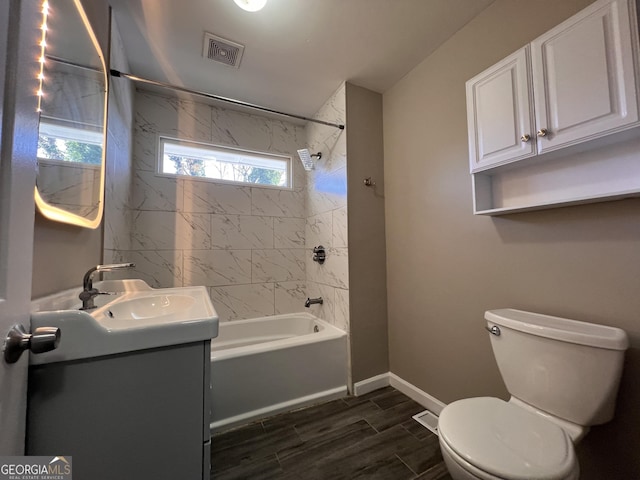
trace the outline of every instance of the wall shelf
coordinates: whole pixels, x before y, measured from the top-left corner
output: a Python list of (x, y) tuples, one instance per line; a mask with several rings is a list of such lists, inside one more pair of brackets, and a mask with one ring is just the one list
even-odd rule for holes
[(538, 162), (528, 163), (517, 168), (508, 168), (473, 174), (474, 214), (498, 215), (539, 209), (605, 201), (640, 196), (640, 138), (633, 138), (622, 142), (572, 154), (559, 158), (555, 156), (549, 159), (538, 157)]

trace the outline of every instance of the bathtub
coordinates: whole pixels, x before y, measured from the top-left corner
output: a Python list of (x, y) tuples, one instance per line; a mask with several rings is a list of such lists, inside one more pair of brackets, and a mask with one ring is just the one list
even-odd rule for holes
[(298, 313), (219, 323), (219, 336), (211, 340), (212, 417), (210, 426), (212, 431), (219, 431), (280, 412), (344, 396), (347, 392), (347, 336), (345, 332), (308, 313)]

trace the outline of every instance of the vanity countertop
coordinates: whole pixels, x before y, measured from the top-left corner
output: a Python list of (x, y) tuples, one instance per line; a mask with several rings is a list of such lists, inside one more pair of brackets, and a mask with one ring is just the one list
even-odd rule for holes
[(110, 355), (207, 340), (218, 335), (218, 317), (205, 287), (183, 287), (154, 289), (141, 280), (110, 280), (96, 283), (94, 287), (113, 294), (96, 296), (97, 308), (85, 311), (79, 309), (81, 305), (78, 296), (81, 288), (67, 290), (32, 301), (31, 326), (32, 331), (39, 327), (59, 327), (62, 334), (58, 349), (35, 355), (30, 355), (30, 364), (34, 365)]

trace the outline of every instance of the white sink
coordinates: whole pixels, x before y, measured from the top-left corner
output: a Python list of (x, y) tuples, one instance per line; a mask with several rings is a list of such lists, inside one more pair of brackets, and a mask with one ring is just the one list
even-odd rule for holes
[[(95, 303), (98, 308), (114, 301), (114, 297), (121, 296), (126, 293), (139, 292), (146, 292), (159, 291), (152, 289), (145, 281), (138, 279), (126, 279), (122, 280), (110, 280), (94, 282), (94, 286), (100, 291), (111, 293), (113, 295), (100, 295), (95, 298)], [(57, 310), (79, 310), (82, 304), (78, 297), (83, 287), (77, 287), (33, 300), (31, 302), (31, 312), (37, 312)]]
[(154, 294), (146, 296), (138, 296), (126, 300), (122, 299), (116, 302), (111, 303), (103, 307), (100, 313), (107, 316), (113, 325), (113, 320), (119, 321), (123, 321), (123, 328), (134, 325), (139, 325), (141, 321), (149, 321), (152, 323), (161, 319), (173, 321), (172, 317), (179, 318), (190, 315), (190, 311), (196, 302), (194, 297), (190, 295), (178, 294)]
[(98, 308), (86, 311), (78, 310), (81, 305), (77, 297), (81, 289), (68, 290), (32, 302), (31, 325), (32, 330), (41, 326), (59, 327), (62, 334), (60, 344), (56, 350), (36, 355), (30, 355), (31, 365), (81, 359), (200, 341), (216, 337), (218, 333), (218, 317), (205, 287), (193, 287), (154, 289), (141, 280), (111, 280), (94, 284), (101, 291), (115, 292), (115, 295), (101, 295), (95, 298)]

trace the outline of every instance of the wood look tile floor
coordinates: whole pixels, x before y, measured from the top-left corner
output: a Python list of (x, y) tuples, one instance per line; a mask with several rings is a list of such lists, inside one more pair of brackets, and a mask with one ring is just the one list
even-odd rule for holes
[(348, 397), (272, 417), (214, 436), (212, 440), (212, 480), (260, 480), (264, 479), (303, 480), (377, 479), (384, 480), (451, 480), (441, 456), (437, 437), (410, 417), (424, 410), (422, 406), (390, 386), (359, 397)]

